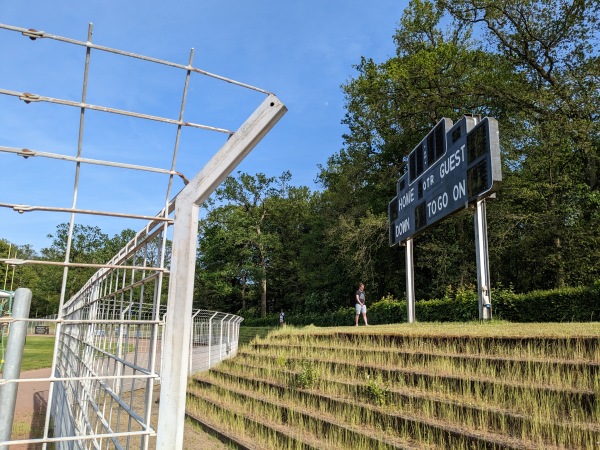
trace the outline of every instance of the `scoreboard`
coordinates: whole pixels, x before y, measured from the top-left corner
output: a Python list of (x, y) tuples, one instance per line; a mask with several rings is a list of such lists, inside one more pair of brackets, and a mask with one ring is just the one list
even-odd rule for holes
[(397, 183), (397, 195), (388, 205), (390, 245), (395, 245), (421, 232), (429, 226), (459, 210), (495, 192), (502, 181), (498, 130), (498, 125), (495, 119), (487, 117), (477, 123), (474, 117), (464, 116), (455, 124), (449, 119), (443, 118), (409, 154), (407, 170)]

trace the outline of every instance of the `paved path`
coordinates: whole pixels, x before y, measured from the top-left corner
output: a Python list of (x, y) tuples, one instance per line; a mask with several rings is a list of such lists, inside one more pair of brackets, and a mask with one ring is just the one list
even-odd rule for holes
[[(30, 415), (35, 412), (40, 412), (43, 407), (44, 413), (47, 404), (50, 381), (23, 382), (19, 383), (17, 395), (17, 399), (15, 409), (15, 418), (25, 415)], [(51, 373), (50, 368), (21, 372), (21, 379), (49, 378)]]
[[(47, 407), (50, 382), (47, 380), (50, 376), (51, 372), (50, 368), (21, 372), (21, 379), (46, 379), (40, 381), (24, 382), (18, 383), (13, 425), (13, 429), (11, 438), (15, 440), (33, 438), (38, 438), (42, 435), (45, 421)], [(9, 447), (12, 450), (38, 450), (42, 448), (42, 445), (28, 444), (14, 445)]]

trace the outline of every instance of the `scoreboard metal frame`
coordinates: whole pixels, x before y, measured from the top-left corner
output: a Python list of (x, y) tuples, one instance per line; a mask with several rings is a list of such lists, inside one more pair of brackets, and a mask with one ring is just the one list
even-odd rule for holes
[(411, 152), (408, 156), (407, 170), (397, 183), (397, 195), (389, 204), (388, 209), (390, 246), (396, 245), (416, 235), (435, 223), (466, 207), (494, 193), (499, 187), (502, 180), (498, 128), (498, 122), (493, 118), (487, 117), (478, 121), (476, 117), (464, 116), (455, 124), (449, 118), (443, 118)]

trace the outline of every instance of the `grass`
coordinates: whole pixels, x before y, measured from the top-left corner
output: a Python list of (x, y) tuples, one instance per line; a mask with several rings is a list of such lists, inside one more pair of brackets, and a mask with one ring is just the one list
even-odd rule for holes
[[(488, 322), (479, 321), (471, 322), (448, 322), (378, 325), (376, 335), (389, 334), (403, 336), (431, 336), (435, 337), (444, 336), (477, 337), (507, 337), (511, 338), (528, 337), (556, 338), (561, 337), (600, 337), (600, 322), (578, 323), (569, 322), (559, 323), (515, 323), (495, 320)], [(323, 335), (334, 335), (342, 331), (352, 330), (352, 333), (372, 335), (374, 330), (369, 327), (333, 327), (321, 328), (312, 326), (304, 327), (294, 327), (289, 325), (282, 329), (275, 328), (271, 329), (271, 334), (283, 333), (288, 334), (305, 334), (307, 330)]]
[[(21, 371), (27, 371), (51, 367), (54, 348), (54, 335), (42, 336), (28, 335), (25, 342), (24, 351), (21, 368)], [(105, 351), (109, 353), (116, 353), (117, 343), (107, 343), (103, 349)], [(134, 350), (135, 346), (129, 343), (123, 351), (130, 352)]]
[(188, 390), (188, 413), (197, 416), (238, 441), (254, 442), (262, 448), (454, 448), (600, 448), (600, 344), (600, 324), (542, 324), (480, 323), (463, 324), (403, 324), (388, 326), (320, 328), (314, 327), (278, 329), (238, 350), (238, 355), (207, 372), (196, 375)]
[(54, 348), (54, 336), (46, 337), (29, 335), (26, 339), (21, 369), (23, 371), (47, 368), (51, 367)]

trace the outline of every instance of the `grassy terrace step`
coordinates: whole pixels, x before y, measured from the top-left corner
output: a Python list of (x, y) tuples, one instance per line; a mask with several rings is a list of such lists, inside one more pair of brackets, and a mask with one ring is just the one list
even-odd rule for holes
[[(572, 417), (559, 418), (555, 411), (549, 411), (545, 423), (534, 420), (532, 415), (515, 412), (487, 402), (482, 407), (480, 398), (477, 403), (459, 398), (443, 397), (430, 392), (391, 388), (379, 386), (381, 395), (375, 395), (373, 385), (357, 384), (355, 380), (320, 378), (317, 384), (321, 393), (354, 402), (369, 402), (414, 415), (427, 419), (431, 417), (451, 423), (458, 422), (469, 424), (493, 433), (505, 433), (509, 430), (518, 435), (528, 436), (534, 430), (549, 445), (555, 435), (566, 435), (577, 437), (582, 442), (600, 442), (600, 428), (592, 416), (582, 417), (579, 424), (573, 423)], [(248, 383), (256, 387), (265, 384), (287, 387), (293, 386), (300, 373), (281, 370), (276, 374), (263, 367), (253, 367), (242, 361), (243, 364), (226, 364), (214, 369), (211, 375), (215, 378), (233, 379), (238, 381), (247, 378), (250, 372), (253, 378)]]
[(298, 435), (292, 435), (281, 426), (272, 422), (251, 416), (235, 405), (224, 404), (221, 399), (212, 399), (207, 396), (198, 396), (192, 392), (188, 392), (186, 412), (187, 418), (214, 436), (220, 438), (229, 445), (239, 450), (250, 450), (268, 448), (311, 450), (318, 450), (318, 448), (302, 441)]
[[(340, 448), (373, 449), (414, 449), (418, 447), (405, 440), (400, 440), (392, 436), (382, 437), (380, 429), (374, 429), (364, 425), (342, 423), (332, 414), (322, 410), (317, 413), (298, 403), (292, 408), (287, 404), (277, 400), (282, 398), (271, 396), (271, 401), (267, 400), (263, 392), (259, 395), (250, 390), (240, 388), (236, 386), (222, 386), (203, 380), (195, 379), (196, 386), (190, 386), (188, 393), (188, 409), (196, 408), (200, 410), (205, 406), (226, 405), (226, 412), (218, 410), (217, 415), (222, 423), (233, 418), (239, 424), (241, 418), (244, 423), (243, 427), (258, 428), (264, 423), (268, 423), (270, 428), (275, 431), (276, 437), (267, 429), (263, 429), (264, 441), (271, 448), (292, 448), (327, 449), (336, 450)], [(291, 423), (302, 423), (302, 430), (292, 430), (287, 425)]]
[[(405, 435), (417, 435), (426, 436), (435, 443), (436, 447), (442, 449), (451, 448), (455, 449), (470, 448), (489, 449), (504, 448), (508, 449), (539, 448), (534, 444), (526, 445), (514, 439), (514, 446), (509, 445), (505, 439), (496, 439), (492, 433), (481, 434), (469, 429), (458, 427), (446, 422), (426, 421), (419, 417), (402, 414), (387, 413), (372, 405), (354, 402), (305, 390), (298, 390), (294, 396), (288, 397), (286, 403), (280, 402), (290, 388), (265, 381), (253, 379), (251, 384), (253, 389), (249, 389), (245, 377), (232, 377), (217, 379), (212, 377), (194, 380), (202, 386), (202, 390), (191, 389), (187, 394), (207, 399), (207, 389), (217, 398), (233, 394), (236, 401), (243, 405), (260, 403), (261, 407), (270, 411), (269, 416), (271, 420), (275, 417), (285, 423), (294, 419), (303, 423), (305, 428), (314, 429), (317, 436), (328, 436), (332, 434), (345, 437), (336, 439), (333, 448), (415, 448), (416, 443), (409, 441)], [(324, 448), (322, 443), (319, 448)]]
[(238, 342), (239, 346), (247, 345), (251, 342), (256, 338), (262, 338), (266, 336), (269, 332), (275, 329), (275, 327), (255, 327), (241, 326), (239, 332)]
[(312, 345), (323, 342), (329, 345), (334, 344), (340, 347), (356, 347), (362, 345), (396, 350), (403, 349), (411, 349), (423, 351), (440, 351), (447, 353), (477, 355), (495, 355), (534, 358), (556, 358), (600, 363), (600, 346), (598, 335), (570, 337), (517, 337), (495, 336), (432, 336), (424, 334), (399, 335), (392, 332), (379, 333), (374, 337), (364, 332), (358, 333), (350, 331), (346, 332), (336, 331), (337, 332), (312, 333), (307, 336), (300, 334), (274, 334), (270, 336), (269, 342), (273, 344), (280, 342), (292, 344), (302, 344), (308, 342)]
[[(255, 352), (261, 352), (264, 348), (268, 353), (282, 348), (282, 354), (316, 353), (320, 355), (338, 353), (342, 350), (349, 356), (355, 357), (360, 360), (367, 352), (374, 359), (393, 365), (430, 365), (438, 361), (445, 363), (449, 362), (458, 367), (465, 368), (471, 368), (481, 374), (483, 364), (491, 376), (503, 376), (507, 373), (511, 376), (522, 376), (536, 371), (542, 376), (548, 376), (549, 373), (556, 374), (566, 377), (576, 374), (584, 377), (584, 382), (596, 379), (600, 370), (600, 362), (576, 360), (532, 358), (524, 357), (509, 357), (481, 354), (469, 354), (407, 349), (364, 349), (355, 347), (343, 348), (338, 347), (334, 349), (329, 345), (307, 345), (293, 344), (282, 342), (256, 342), (251, 345)], [(580, 384), (579, 380), (573, 381)]]
[[(199, 429), (203, 432), (208, 434), (216, 438), (231, 448), (234, 448), (238, 450), (253, 450), (256, 446), (253, 439), (244, 440), (230, 436), (234, 433), (222, 427), (222, 423), (214, 423), (205, 416), (201, 418), (197, 415), (193, 414), (190, 410), (186, 410), (186, 425), (191, 427), (193, 429)], [(223, 406), (217, 406), (220, 411)]]
[[(378, 407), (373, 405), (360, 403), (366, 396), (359, 396), (358, 400), (351, 398), (337, 396), (330, 394), (326, 395), (312, 390), (305, 390), (298, 394), (303, 403), (318, 403), (322, 407), (344, 411), (352, 415), (368, 414), (365, 420), (376, 422), (384, 430), (406, 431), (411, 434), (418, 430), (418, 434), (429, 436), (430, 444), (432, 440), (441, 448), (539, 448), (540, 442), (535, 443), (519, 441), (512, 439), (505, 434), (495, 432), (480, 420), (467, 421), (463, 420), (461, 426), (454, 425), (457, 421), (448, 421), (416, 414), (412, 410), (407, 412), (396, 404), (392, 407)], [(264, 390), (267, 385), (269, 389), (287, 390), (285, 386), (274, 384), (267, 381), (254, 378), (251, 383), (255, 389)], [(220, 372), (221, 379), (231, 382), (244, 383), (245, 378)], [(543, 442), (544, 448), (554, 448), (547, 442)], [(469, 427), (463, 424), (470, 421)]]
[(380, 376), (384, 383), (423, 390), (433, 390), (456, 395), (472, 395), (481, 400), (494, 401), (495, 398), (520, 398), (529, 402), (541, 399), (554, 406), (552, 413), (561, 416), (571, 417), (573, 406), (582, 411), (582, 416), (598, 415), (597, 392), (592, 389), (576, 389), (569, 385), (560, 387), (514, 379), (502, 379), (486, 376), (481, 376), (474, 372), (455, 375), (440, 371), (427, 372), (425, 367), (411, 368), (390, 368), (379, 365), (359, 364), (350, 359), (346, 360), (341, 356), (337, 359), (323, 359), (313, 355), (293, 356), (266, 356), (246, 350), (238, 353), (239, 359), (256, 366), (264, 366), (279, 367), (283, 364), (298, 366), (305, 360), (310, 360), (319, 371), (337, 376), (338, 374), (349, 373), (358, 381), (363, 382), (368, 378), (375, 379)]
[(187, 412), (232, 439), (233, 448), (272, 449), (389, 449), (393, 448), (462, 449), (512, 448), (577, 449), (600, 448), (600, 369), (600, 324), (474, 324), (419, 324), (388, 326), (285, 329), (274, 330), (264, 338), (257, 337), (249, 345), (239, 348), (237, 356), (202, 374), (190, 384)]
[[(537, 405), (538, 410), (528, 414), (507, 409), (510, 404), (498, 405), (496, 400), (485, 401), (481, 398), (471, 399), (438, 395), (434, 392), (418, 391), (384, 386), (378, 382), (370, 385), (363, 383), (357, 384), (356, 380), (340, 378), (339, 374), (332, 378), (321, 377), (316, 384), (319, 392), (354, 402), (369, 402), (388, 406), (387, 410), (401, 411), (428, 420), (432, 418), (450, 423), (462, 423), (473, 427), (473, 432), (484, 430), (491, 433), (511, 433), (528, 437), (533, 432), (548, 445), (553, 445), (555, 436), (568, 436), (570, 443), (600, 442), (600, 428), (593, 416), (583, 415), (576, 421), (574, 417), (569, 415), (574, 410), (571, 405), (561, 419), (555, 410), (549, 410), (543, 405)], [(250, 366), (247, 361), (222, 365), (213, 371), (212, 377), (235, 378), (253, 378), (248, 384), (257, 385), (254, 380), (262, 379), (261, 383), (266, 383), (270, 380), (280, 386), (292, 387), (299, 373), (281, 370), (275, 373), (264, 365), (260, 367)], [(542, 423), (539, 419), (541, 414), (546, 414)]]

